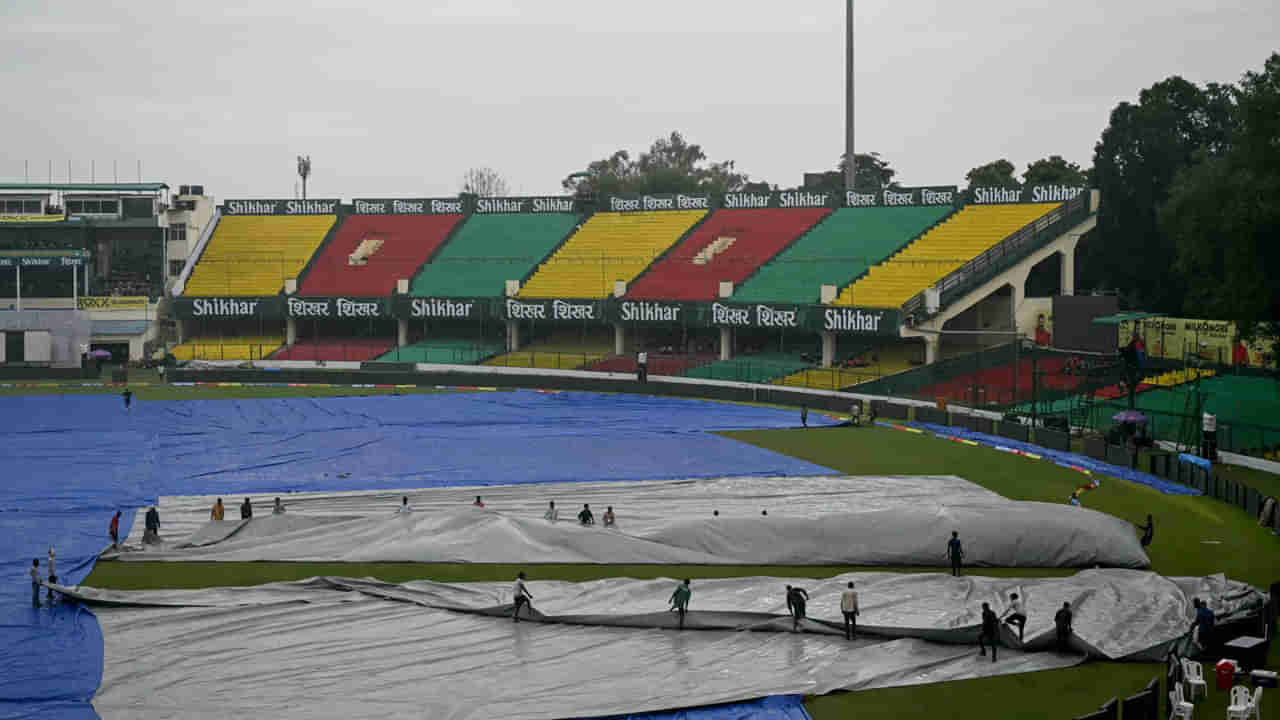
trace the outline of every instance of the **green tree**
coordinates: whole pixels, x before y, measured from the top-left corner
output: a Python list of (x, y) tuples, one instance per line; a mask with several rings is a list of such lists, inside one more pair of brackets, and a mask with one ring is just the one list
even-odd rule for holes
[(721, 193), (741, 190), (748, 183), (748, 175), (737, 171), (734, 161), (707, 162), (707, 156), (700, 145), (689, 143), (679, 132), (673, 132), (668, 136), (657, 139), (648, 150), (634, 160), (626, 150), (620, 150), (607, 158), (590, 163), (585, 172), (567, 178), (561, 183), (565, 189), (578, 194), (587, 193), (611, 194), (616, 193)]
[(1211, 84), (1203, 89), (1179, 77), (1172, 77), (1141, 91), (1137, 104), (1122, 102), (1112, 112), (1095, 150), (1092, 180), (1102, 196), (1097, 229), (1080, 245), (1081, 284), (1085, 287), (1124, 289), (1128, 307), (1173, 314), (1182, 312), (1188, 285), (1174, 267), (1176, 249), (1172, 238), (1158, 227), (1157, 212), (1167, 200), (1176, 172), (1192, 163), (1194, 157), (1221, 154), (1230, 139), (1234, 111), (1230, 88)]
[(1008, 159), (1001, 159), (974, 168), (966, 173), (965, 178), (970, 188), (977, 186), (992, 187), (1018, 187), (1018, 182), (1014, 175), (1016, 168)]
[[(895, 188), (901, 185), (893, 179), (897, 171), (891, 167), (890, 163), (875, 152), (865, 154), (861, 153), (856, 154), (855, 189), (865, 192), (874, 192), (887, 188)], [(821, 174), (820, 182), (815, 183), (810, 180), (806, 186), (806, 189), (839, 193), (845, 190), (845, 174), (846, 164), (845, 157), (842, 155), (834, 171), (829, 171)]]
[(1280, 242), (1280, 111), (1280, 54), (1272, 54), (1261, 72), (1246, 72), (1239, 87), (1232, 90), (1238, 118), (1229, 141), (1220, 144), (1221, 154), (1205, 151), (1196, 156), (1192, 164), (1178, 170), (1167, 200), (1159, 214), (1160, 230), (1176, 244), (1176, 265), (1188, 286), (1186, 310), (1197, 315), (1235, 321), (1245, 336), (1278, 337), (1280, 314)]
[(1086, 186), (1089, 181), (1089, 171), (1081, 168), (1078, 164), (1069, 162), (1059, 155), (1053, 155), (1029, 164), (1023, 175), (1023, 182), (1027, 185), (1055, 185)]

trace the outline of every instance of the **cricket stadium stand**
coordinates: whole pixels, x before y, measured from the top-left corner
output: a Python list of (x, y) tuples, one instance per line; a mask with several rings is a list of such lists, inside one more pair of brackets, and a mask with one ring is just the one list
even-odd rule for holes
[(194, 268), (183, 293), (189, 296), (265, 296), (279, 294), (286, 279), (296, 278), (334, 225), (335, 215), (270, 216), (223, 216), (207, 247)]
[(522, 213), (518, 214), (473, 214), (457, 230), (452, 237), (429, 263), (421, 267), (411, 284), (411, 294), (417, 296), (456, 297), (503, 296), (506, 280), (521, 280), (571, 232), (579, 221), (578, 216), (566, 213)]
[(630, 282), (708, 214), (704, 209), (642, 212), (605, 212), (595, 214), (548, 259), (539, 267), (520, 290), (519, 296), (527, 298), (602, 298), (612, 294), (616, 280)]
[(397, 280), (411, 278), (445, 240), (463, 218), (463, 214), (441, 214), (435, 215), (349, 215), (313, 261), (299, 285), (298, 295), (306, 297), (338, 296), (359, 297), (384, 297), (394, 293)]
[(870, 307), (897, 308), (971, 259), (1057, 207), (1061, 203), (1034, 203), (1030, 204), (968, 205), (936, 227), (931, 229), (888, 260), (870, 268), (866, 274), (840, 293), (834, 304)]
[(344, 361), (367, 361), (375, 359), (391, 350), (395, 344), (395, 338), (353, 337), (329, 337), (327, 338), (300, 339), (293, 345), (284, 347), (272, 356), (272, 360), (315, 361), (333, 362)]
[(724, 280), (739, 284), (761, 265), (830, 213), (826, 208), (798, 209), (721, 209), (716, 211), (675, 247), (635, 280), (628, 290), (627, 297), (650, 300), (713, 300), (719, 296), (719, 283)]
[(813, 303), (819, 301), (821, 285), (844, 286), (952, 212), (951, 206), (903, 207), (846, 208), (837, 210), (748, 278), (734, 294), (735, 300)]

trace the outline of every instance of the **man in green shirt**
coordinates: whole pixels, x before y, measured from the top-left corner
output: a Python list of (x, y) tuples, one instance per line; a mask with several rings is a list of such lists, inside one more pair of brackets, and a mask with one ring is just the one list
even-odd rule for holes
[(674, 591), (669, 601), (674, 609), (679, 614), (679, 629), (683, 629), (688, 604), (691, 597), (690, 579), (685, 579)]

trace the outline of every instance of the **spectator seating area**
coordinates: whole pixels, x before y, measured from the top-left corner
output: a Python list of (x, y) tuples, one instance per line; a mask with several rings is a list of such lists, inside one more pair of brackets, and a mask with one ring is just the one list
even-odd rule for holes
[(304, 278), (300, 281), (298, 295), (305, 296), (384, 297), (393, 294), (398, 279), (410, 279), (444, 241), (463, 218), (461, 214), (438, 215), (349, 215), (313, 261)]
[(222, 218), (192, 272), (184, 291), (189, 296), (268, 296), (280, 293), (286, 279), (297, 277), (333, 226), (336, 217), (332, 215), (308, 216), (227, 216)]
[(872, 347), (859, 348), (840, 356), (837, 367), (827, 368), (806, 367), (782, 378), (772, 380), (774, 384), (825, 389), (840, 389), (903, 372), (921, 364), (923, 360), (923, 347), (917, 342), (896, 342)]
[(477, 364), (503, 352), (505, 346), (501, 343), (488, 342), (474, 338), (458, 338), (437, 337), (427, 339), (402, 347), (390, 347), (377, 360), (387, 362), (433, 363), (446, 364)]
[[(963, 402), (980, 405), (987, 404), (1004, 404), (1030, 399), (1033, 385), (1033, 362), (1030, 358), (1023, 358), (1018, 361), (957, 376), (946, 381), (926, 386), (920, 389), (919, 394), (921, 398), (933, 398), (942, 397), (955, 402)], [(1041, 373), (1040, 388), (1059, 391), (1074, 391), (1081, 381), (1080, 376), (1065, 373), (1067, 358), (1059, 356), (1040, 357), (1035, 361), (1034, 369)]]
[(870, 268), (867, 274), (842, 291), (834, 304), (889, 308), (901, 307), (907, 300), (943, 279), (946, 275), (1058, 206), (1054, 203), (1034, 204), (982, 205), (966, 206), (938, 226), (931, 229), (888, 260)]
[(574, 228), (580, 219), (573, 214), (547, 213), (543, 214), (479, 214), (470, 216), (429, 264), (424, 265), (413, 279), (411, 290), (413, 295), (447, 297), (504, 296), (506, 280), (523, 280)]
[[(672, 376), (684, 375), (694, 368), (716, 361), (718, 356), (714, 354), (669, 354), (648, 352), (647, 356), (649, 376), (661, 375)], [(631, 374), (637, 373), (637, 360), (635, 354), (610, 356), (584, 369), (599, 372), (613, 372)]]
[(301, 339), (293, 345), (283, 347), (270, 357), (274, 360), (311, 361), (335, 362), (342, 361), (369, 361), (383, 354), (394, 346), (395, 338), (341, 337), (322, 338)]
[(280, 348), (283, 343), (283, 337), (246, 336), (230, 338), (197, 338), (173, 347), (170, 351), (177, 361), (204, 360), (229, 360), (238, 361), (261, 360), (270, 356)]
[(710, 300), (717, 299), (720, 281), (730, 281), (737, 285), (799, 236), (831, 213), (827, 208), (810, 209), (722, 209), (716, 211), (667, 254), (645, 271), (629, 288), (627, 297), (652, 300)]
[(951, 211), (951, 207), (878, 207), (874, 208), (849, 208), (836, 210), (747, 279), (734, 294), (735, 300), (810, 303), (819, 302), (822, 285), (845, 286), (943, 218)]
[(756, 354), (740, 356), (730, 360), (719, 360), (695, 367), (683, 374), (689, 377), (745, 382), (764, 383), (793, 374), (811, 365), (810, 360), (795, 353), (771, 352), (764, 352)]
[(602, 298), (613, 294), (615, 280), (631, 281), (694, 226), (707, 215), (705, 210), (619, 213), (606, 212), (593, 214), (552, 256), (542, 263), (521, 289), (518, 296), (528, 298)]

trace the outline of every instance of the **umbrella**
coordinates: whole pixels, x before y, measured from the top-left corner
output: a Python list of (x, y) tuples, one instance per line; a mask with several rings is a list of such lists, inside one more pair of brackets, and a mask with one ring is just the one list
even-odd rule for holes
[(1125, 410), (1114, 415), (1112, 419), (1117, 422), (1124, 423), (1135, 423), (1133, 424), (1145, 423), (1147, 419), (1143, 413), (1135, 410)]
[(111, 352), (103, 349), (96, 349), (91, 351), (88, 355), (92, 358), (99, 359), (111, 359), (112, 355)]

